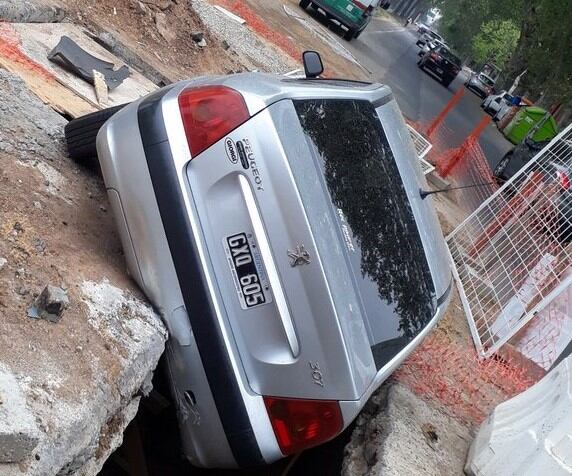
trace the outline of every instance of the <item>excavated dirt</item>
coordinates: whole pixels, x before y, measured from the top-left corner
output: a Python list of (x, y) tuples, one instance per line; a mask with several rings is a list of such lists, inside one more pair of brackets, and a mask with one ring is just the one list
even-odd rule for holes
[[(230, 46), (210, 34), (187, 1), (155, 0), (124, 0), (120, 1), (112, 0), (52, 0), (67, 11), (68, 17), (73, 22), (84, 26), (95, 33), (105, 30), (121, 38), (125, 45), (172, 81), (208, 74), (225, 74), (244, 71), (245, 67)], [(169, 32), (169, 39), (164, 38), (158, 30), (156, 17), (165, 14), (165, 24)], [(193, 40), (191, 35), (198, 32), (203, 33), (207, 46), (202, 48)]]
[[(35, 378), (45, 376), (48, 369), (62, 369), (62, 375), (54, 378), (72, 381), (80, 387), (91, 379), (93, 355), (76, 349), (86, 348), (86, 343), (105, 368), (114, 369), (117, 364), (115, 344), (107, 341), (92, 329), (85, 318), (86, 312), (79, 289), (82, 275), (98, 280), (107, 277), (121, 287), (133, 287), (125, 276), (121, 246), (110, 215), (106, 210), (105, 190), (99, 177), (67, 159), (63, 144), (62, 130), (66, 121), (55, 113), (49, 115), (49, 122), (45, 122), (46, 115), (39, 102), (18, 100), (18, 104), (3, 104), (2, 134), (0, 140), (0, 255), (7, 260), (0, 273), (0, 360), (10, 366), (14, 372)], [(34, 298), (48, 282), (67, 289), (71, 304), (60, 323), (56, 324), (28, 319), (26, 312)], [(8, 95), (22, 96), (23, 85), (3, 76), (0, 80), (0, 89)], [(65, 392), (75, 392), (74, 386), (61, 385), (57, 390), (57, 396), (66, 397)], [(46, 127), (50, 134), (39, 132)], [(19, 120), (8, 120), (8, 111), (10, 116)]]
[[(66, 121), (29, 92), (22, 81), (0, 69), (0, 268), (0, 362), (15, 375), (40, 431), (40, 442), (33, 455), (19, 467), (0, 464), (0, 475), (27, 474), (31, 475), (66, 474), (82, 469), (82, 474), (94, 474), (121, 437), (122, 429), (115, 425), (115, 431), (100, 435), (100, 425), (111, 418), (121, 419), (123, 427), (134, 416), (139, 398), (136, 393), (162, 353), (166, 334), (158, 318), (144, 302), (141, 294), (126, 274), (121, 245), (110, 214), (102, 181), (95, 166), (81, 166), (68, 158), (63, 143), (63, 128)], [(67, 290), (70, 303), (58, 323), (28, 317), (27, 311), (47, 283)]]

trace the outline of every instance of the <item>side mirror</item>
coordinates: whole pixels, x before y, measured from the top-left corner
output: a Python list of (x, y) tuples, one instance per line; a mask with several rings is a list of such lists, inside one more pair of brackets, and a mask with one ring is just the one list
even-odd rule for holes
[(323, 73), (324, 69), (322, 61), (320, 55), (315, 51), (303, 51), (303, 62), (306, 78), (316, 78)]
[(389, 1), (387, 1), (383, 3), (382, 7), (384, 10), (388, 10), (391, 4), (391, 2)]

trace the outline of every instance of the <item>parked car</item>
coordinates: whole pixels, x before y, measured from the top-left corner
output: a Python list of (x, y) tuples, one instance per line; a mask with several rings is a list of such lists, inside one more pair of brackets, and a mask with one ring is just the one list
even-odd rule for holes
[[(572, 241), (572, 170), (570, 166), (570, 158), (572, 154), (572, 145), (567, 141), (561, 141), (556, 153), (550, 153), (528, 165), (543, 149), (550, 144), (550, 140), (534, 142), (528, 136), (522, 143), (516, 146), (504, 156), (494, 170), (494, 176), (501, 185), (512, 178), (512, 185), (504, 188), (502, 192), (506, 201), (514, 197), (516, 192), (527, 184), (531, 180), (532, 174), (536, 175), (536, 180), (540, 180), (546, 184), (558, 184), (557, 188), (551, 191), (550, 201), (554, 206), (554, 211), (558, 212), (553, 217), (554, 227), (545, 230), (550, 239), (556, 239), (565, 247)], [(513, 178), (521, 169), (527, 165), (526, 173), (522, 173)]]
[(300, 79), (257, 73), (202, 77), (169, 85), (127, 106), (97, 112), (70, 122), (65, 128), (69, 154), (78, 160), (95, 153), (95, 133), (99, 162), (131, 275), (161, 314), (169, 330), (166, 358), (173, 395), (179, 414), (184, 452), (195, 465), (210, 467), (247, 467), (269, 463), (332, 439), (353, 421), (374, 391), (417, 346), (444, 313), (452, 284), (447, 248), (431, 200), (423, 199), (420, 190), (427, 187), (408, 130), (390, 89), (384, 85), (342, 80)]
[(497, 181), (501, 184), (507, 181), (511, 178), (547, 145), (550, 143), (550, 140), (536, 142), (526, 137), (522, 143), (517, 145), (505, 154), (494, 169), (493, 174)]
[(514, 97), (503, 90), (497, 94), (492, 94), (485, 98), (481, 104), (481, 106), (486, 113), (494, 117), (500, 110), (503, 104), (513, 105)]
[(432, 39), (434, 40), (430, 40), (422, 46), (419, 52), (418, 51), (418, 56), (422, 56), (438, 46), (443, 46), (448, 48), (448, 47), (445, 43), (438, 40)]
[(431, 28), (425, 24), (423, 23), (417, 23), (417, 28), (418, 26), (416, 33), (420, 36), (432, 30), (431, 29)]
[(423, 55), (423, 56), (417, 63), (421, 69), (438, 77), (444, 86), (448, 87), (457, 76), (461, 70), (461, 60), (447, 47), (443, 45), (439, 45)]
[(479, 74), (472, 75), (465, 84), (466, 87), (473, 92), (483, 99), (490, 95), (494, 90), (494, 81), (490, 77), (483, 73), (477, 73)]
[(310, 6), (323, 12), (329, 20), (335, 20), (348, 29), (343, 38), (349, 41), (360, 36), (369, 23), (376, 8), (380, 7), (384, 9), (388, 9), (390, 5), (390, 0), (362, 0), (358, 1), (352, 0), (300, 0), (299, 4), (301, 8), (306, 9)]
[(426, 33), (425, 33), (416, 41), (416, 45), (422, 48), (426, 43), (430, 41), (437, 40), (441, 42), (441, 43), (445, 43), (445, 42), (442, 36), (435, 32), (430, 30)]

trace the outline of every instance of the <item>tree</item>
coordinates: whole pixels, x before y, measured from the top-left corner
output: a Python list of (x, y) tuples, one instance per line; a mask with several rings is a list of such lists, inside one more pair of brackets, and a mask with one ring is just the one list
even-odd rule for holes
[(482, 25), (480, 31), (474, 38), (472, 44), (472, 49), (473, 57), (478, 63), (493, 62), (498, 65), (504, 66), (511, 57), (515, 50), (520, 36), (520, 28), (511, 20), (492, 20)]
[(542, 96), (546, 104), (569, 102), (572, 98), (572, 63), (569, 58), (572, 45), (572, 0), (539, 0), (523, 5), (522, 13), (521, 34), (514, 54), (508, 64), (506, 79), (507, 84), (512, 82), (512, 78), (524, 70), (528, 70), (521, 83), (520, 92), (526, 92), (535, 99)]

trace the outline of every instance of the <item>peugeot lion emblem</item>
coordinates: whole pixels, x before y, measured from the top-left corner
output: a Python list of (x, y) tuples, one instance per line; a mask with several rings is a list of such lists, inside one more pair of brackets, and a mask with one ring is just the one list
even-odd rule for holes
[(293, 267), (310, 264), (311, 260), (310, 259), (310, 255), (303, 245), (299, 245), (293, 250), (288, 250), (287, 253), (290, 259), (290, 265)]

